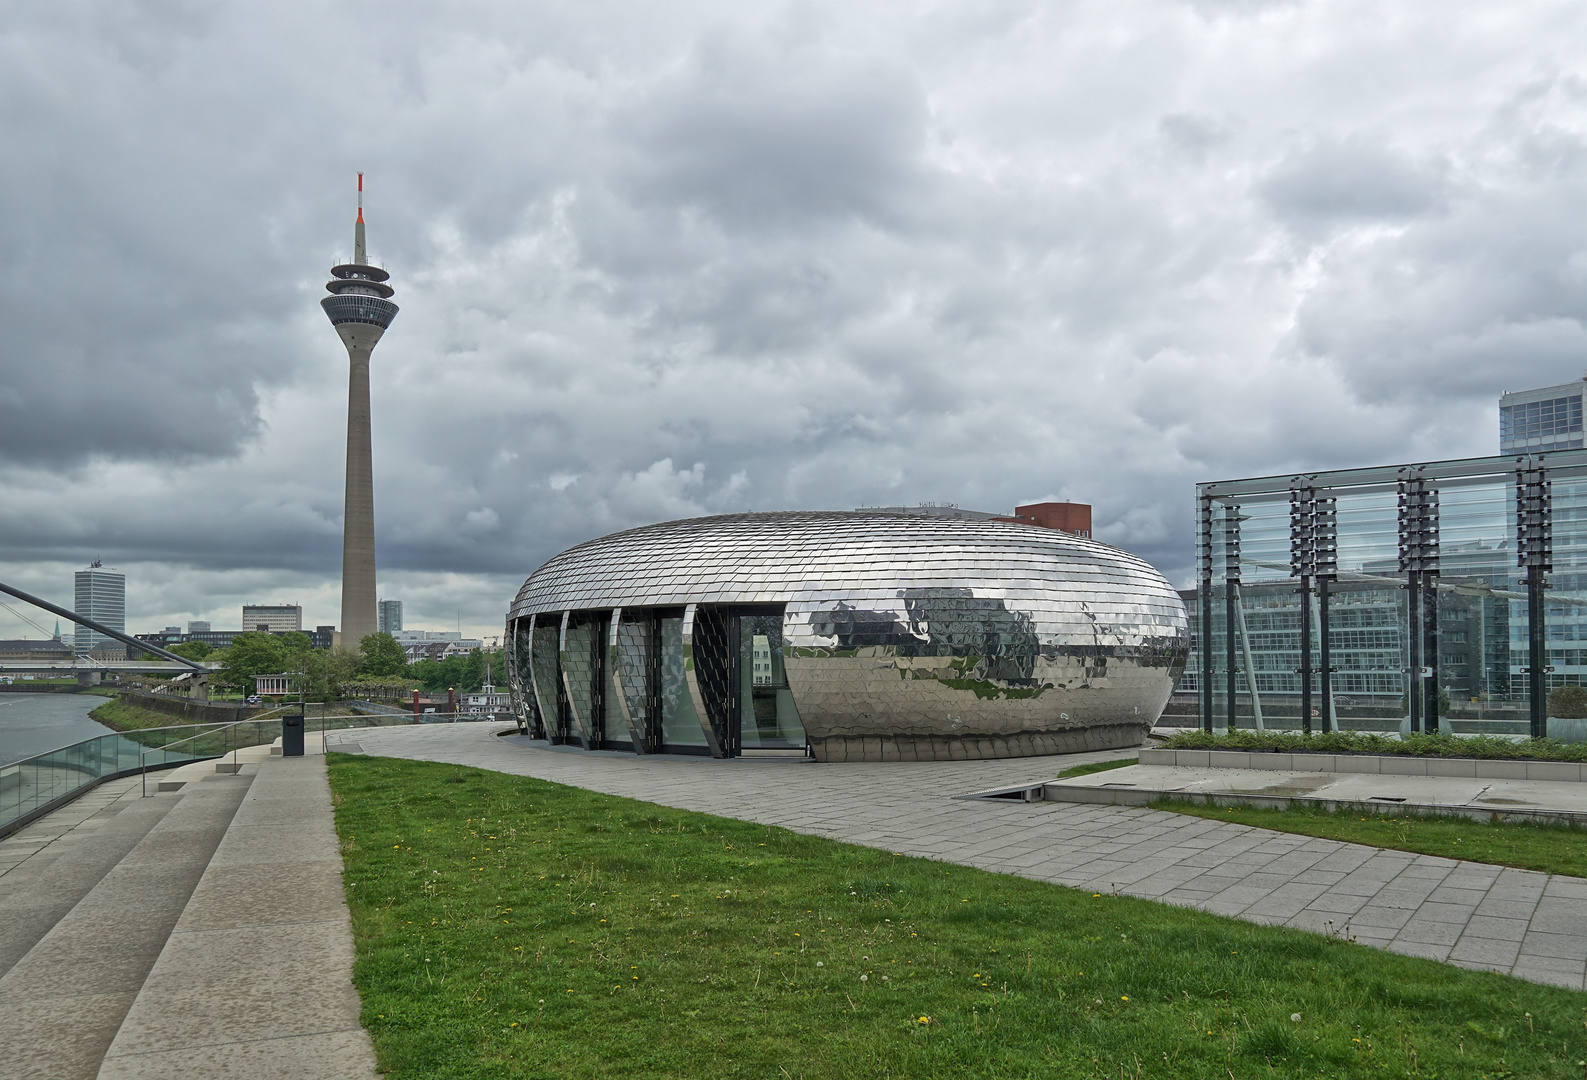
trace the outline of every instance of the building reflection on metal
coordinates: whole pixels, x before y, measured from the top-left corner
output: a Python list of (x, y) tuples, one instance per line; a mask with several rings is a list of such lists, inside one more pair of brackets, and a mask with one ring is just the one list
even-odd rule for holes
[(523, 725), (551, 740), (589, 748), (734, 756), (756, 749), (807, 749), (819, 761), (1006, 757), (1138, 745), (1161, 712), (1187, 658), (1188, 620), (1180, 597), (1151, 566), (1122, 550), (1050, 529), (1003, 521), (924, 518), (872, 512), (779, 512), (685, 519), (609, 535), (567, 550), (534, 572), (519, 591), (508, 617), (514, 707)]

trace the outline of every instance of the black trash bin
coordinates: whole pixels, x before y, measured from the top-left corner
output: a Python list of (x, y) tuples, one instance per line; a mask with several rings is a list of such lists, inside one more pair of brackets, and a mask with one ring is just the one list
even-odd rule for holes
[(300, 712), (299, 714), (289, 715), (283, 718), (282, 738), (283, 756), (304, 756), (304, 715)]

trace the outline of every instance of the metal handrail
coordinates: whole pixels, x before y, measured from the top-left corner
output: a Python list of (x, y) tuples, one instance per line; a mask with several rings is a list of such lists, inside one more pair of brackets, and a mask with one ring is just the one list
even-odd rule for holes
[[(231, 730), (241, 725), (249, 723), (272, 722), (250, 719), (206, 725), (210, 730), (196, 731), (193, 735), (154, 747), (145, 747), (140, 754), (140, 764), (142, 795), (147, 798), (147, 759), (150, 752), (157, 750), (163, 754), (183, 743), (218, 733), (212, 730), (217, 727), (226, 729), (224, 735), (229, 749), (216, 756), (223, 757), (228, 753), (235, 755), (235, 747), (231, 747)], [(200, 760), (199, 756), (195, 755), (194, 760)]]

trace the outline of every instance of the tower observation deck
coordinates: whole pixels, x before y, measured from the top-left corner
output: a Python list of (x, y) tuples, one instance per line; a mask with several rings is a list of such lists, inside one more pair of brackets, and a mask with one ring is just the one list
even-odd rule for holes
[(363, 636), (377, 632), (369, 362), (372, 351), (400, 309), (389, 299), (394, 293), (387, 270), (368, 264), (362, 210), (362, 173), (358, 177), (358, 203), (353, 260), (331, 268), (332, 279), (325, 287), (330, 294), (320, 304), (349, 352), (349, 383), (341, 620), (342, 641), (347, 647), (356, 649)]

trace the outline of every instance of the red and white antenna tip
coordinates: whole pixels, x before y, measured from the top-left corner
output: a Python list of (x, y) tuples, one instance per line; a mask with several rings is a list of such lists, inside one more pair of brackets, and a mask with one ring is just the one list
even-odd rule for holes
[(362, 196), (363, 176), (362, 172), (358, 172), (358, 183), (357, 187), (358, 193), (358, 206), (357, 223), (363, 223), (362, 212)]

